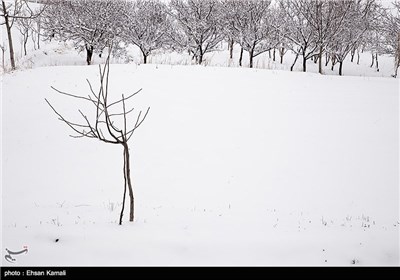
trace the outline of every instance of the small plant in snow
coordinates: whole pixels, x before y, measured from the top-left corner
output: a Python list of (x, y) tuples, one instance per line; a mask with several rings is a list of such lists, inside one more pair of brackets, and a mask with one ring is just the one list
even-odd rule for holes
[(62, 208), (66, 201), (61, 202), (63, 203), (57, 203), (57, 205), (61, 208)]
[(327, 226), (327, 221), (324, 220), (324, 217), (321, 218), (321, 223), (325, 226)]
[(108, 210), (111, 212), (112, 212), (121, 204), (109, 201), (107, 205), (105, 206), (107, 209)]
[(59, 220), (59, 217), (58, 217), (54, 219), (51, 219), (52, 224), (53, 224), (59, 227), (62, 226), (62, 225)]

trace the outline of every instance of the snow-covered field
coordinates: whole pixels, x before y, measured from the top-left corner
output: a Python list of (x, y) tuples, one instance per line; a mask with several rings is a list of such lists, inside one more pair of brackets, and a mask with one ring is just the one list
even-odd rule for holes
[[(399, 265), (399, 79), (388, 78), (323, 76), (311, 73), (293, 73), (274, 70), (187, 66), (111, 64), (110, 90), (114, 98), (144, 88), (134, 101), (138, 110), (151, 106), (150, 114), (131, 142), (132, 173), (136, 202), (136, 218), (134, 223), (117, 224), (123, 189), (122, 148), (93, 140), (68, 138), (70, 131), (56, 117), (43, 99), (48, 98), (63, 114), (73, 119), (79, 117), (78, 108), (86, 109), (81, 103), (56, 94), (50, 86), (75, 94), (87, 95), (89, 90), (85, 78), (97, 84), (98, 66), (71, 66), (45, 67), (9, 73), (2, 78), (2, 253), (7, 249), (17, 251), (27, 246), (29, 253), (16, 256), (15, 265), (66, 266), (95, 265), (127, 266), (148, 265), (329, 265)], [(11, 265), (3, 257), (2, 265)]]
[[(98, 65), (86, 66), (84, 54), (77, 54), (72, 45), (55, 42), (43, 43), (40, 50), (34, 50), (31, 41), (27, 56), (22, 55), (18, 32), (14, 30), (18, 71), (2, 73), (1, 80), (1, 173), (1, 230), (2, 266), (228, 266), (347, 266), (356, 265), (391, 266), (400, 264), (399, 221), (399, 79), (389, 78), (393, 71), (393, 58), (381, 55), (379, 72), (370, 65), (370, 53), (362, 53), (360, 66), (347, 60), (344, 65), (344, 77), (337, 76), (337, 69), (324, 68), (325, 75), (316, 74), (318, 64), (308, 63), (309, 73), (300, 73), (301, 63), (300, 58), (294, 72), (282, 71), (289, 69), (294, 57), (288, 53), (282, 65), (269, 59), (268, 52), (256, 58), (255, 69), (246, 69), (248, 56), (244, 55), (244, 68), (237, 67), (238, 48), (230, 61), (227, 50), (206, 54), (204, 66), (195, 66), (188, 55), (158, 51), (149, 57), (150, 65), (141, 65), (141, 58), (137, 50), (130, 48), (126, 57), (112, 60), (110, 82), (111, 99), (143, 89), (133, 100), (137, 111), (151, 107), (149, 115), (130, 142), (133, 185), (136, 205), (135, 222), (129, 224), (126, 211), (123, 226), (118, 225), (123, 189), (123, 152), (121, 147), (102, 143), (95, 140), (70, 138), (71, 131), (55, 115), (45, 101), (46, 97), (64, 116), (79, 121), (78, 109), (87, 110), (83, 103), (55, 93), (50, 86), (77, 95), (89, 95), (86, 78), (98, 87)], [(14, 255), (15, 263), (5, 261), (6, 249), (16, 252), (28, 248), (27, 254)], [(104, 58), (94, 56), (94, 64), (104, 62)], [(2, 44), (7, 46), (6, 36)]]

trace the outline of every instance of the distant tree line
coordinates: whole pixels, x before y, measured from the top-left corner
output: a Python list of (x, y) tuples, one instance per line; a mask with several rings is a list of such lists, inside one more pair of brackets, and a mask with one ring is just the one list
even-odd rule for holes
[(319, 72), (323, 72), (323, 65), (339, 66), (339, 74), (343, 75), (343, 63), (349, 55), (352, 61), (359, 63), (360, 52), (371, 51), (371, 67), (375, 67), (379, 71), (378, 55), (389, 54), (394, 57), (394, 76), (397, 76), (397, 70), (400, 64), (400, 0), (393, 2), (391, 7), (385, 7), (377, 0), (212, 0), (173, 0), (169, 1), (149, 0), (49, 0), (40, 16), (40, 37), (49, 40), (72, 41), (78, 51), (86, 51), (87, 64), (91, 64), (93, 53), (101, 54), (107, 46), (113, 45), (113, 55), (121, 55), (129, 44), (136, 45), (140, 50), (145, 64), (154, 50), (163, 49), (190, 53), (195, 62), (201, 65), (204, 61), (204, 55), (221, 48), (221, 42), (226, 42), (229, 49), (229, 58), (233, 60), (233, 49), (236, 44), (240, 47), (239, 63), (242, 67), (243, 53), (247, 51), (249, 59), (248, 64), (250, 68), (254, 66), (254, 58), (268, 51), (274, 62), (279, 55), (279, 61), (283, 64), (285, 54), (289, 51), (295, 54), (291, 70), (300, 59), (303, 71), (307, 71), (307, 62), (311, 60), (318, 64)]

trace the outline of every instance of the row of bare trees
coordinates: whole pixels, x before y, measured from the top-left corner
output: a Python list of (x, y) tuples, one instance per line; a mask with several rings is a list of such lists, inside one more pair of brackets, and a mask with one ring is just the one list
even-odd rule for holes
[[(247, 51), (249, 59), (248, 66), (253, 67), (255, 57), (265, 52), (279, 53), (281, 62), (287, 51), (294, 52), (295, 58), (291, 70), (301, 56), (303, 72), (307, 70), (307, 61), (311, 59), (319, 63), (319, 73), (323, 72), (323, 56), (327, 65), (330, 61), (333, 67), (339, 63), (339, 75), (343, 72), (343, 64), (346, 57), (360, 51), (369, 50), (378, 54), (390, 53), (397, 57), (392, 44), (394, 34), (398, 34), (398, 28), (392, 32), (385, 32), (389, 27), (393, 28), (393, 20), (398, 22), (398, 15), (394, 15), (391, 10), (382, 7), (377, 0), (342, 0), (338, 1), (320, 0), (280, 0), (272, 2), (268, 0), (172, 0), (167, 3), (155, 0), (118, 1), (114, 0), (97, 1), (93, 0), (54, 0), (45, 14), (44, 26), (47, 36), (56, 37), (61, 40), (73, 40), (79, 48), (85, 48), (87, 52), (87, 63), (91, 64), (91, 56), (94, 51), (101, 53), (109, 40), (119, 41), (120, 53), (128, 43), (137, 45), (143, 54), (143, 62), (147, 63), (147, 58), (154, 50), (162, 48), (188, 52), (199, 65), (203, 63), (205, 54), (217, 50), (222, 41), (226, 41), (230, 50), (230, 58), (233, 58), (233, 45), (238, 44), (241, 49), (238, 65), (242, 65), (243, 52)], [(398, 8), (398, 3), (393, 6)]]
[[(25, 43), (30, 33), (38, 45), (41, 37), (48, 40), (73, 41), (77, 50), (86, 52), (86, 62), (91, 65), (94, 52), (101, 55), (107, 45), (113, 42), (113, 55), (123, 55), (128, 44), (135, 44), (140, 50), (145, 64), (154, 50), (161, 49), (188, 52), (199, 65), (203, 63), (205, 54), (222, 48), (220, 42), (227, 42), (232, 60), (234, 44), (240, 46), (239, 65), (242, 66), (243, 52), (248, 52), (248, 67), (254, 67), (254, 58), (265, 52), (273, 53), (274, 61), (277, 52), (283, 64), (284, 55), (289, 51), (295, 54), (291, 70), (301, 57), (303, 71), (307, 71), (307, 61), (312, 60), (319, 65), (319, 72), (323, 73), (323, 66), (339, 64), (339, 74), (342, 74), (344, 61), (350, 54), (352, 59), (361, 52), (370, 51), (377, 68), (378, 55), (389, 54), (395, 58), (395, 76), (399, 65), (399, 56), (400, 1), (396, 0), (391, 7), (383, 7), (378, 0), (278, 0), (274, 1), (268, 0), (172, 0), (168, 1), (152, 0), (49, 0), (40, 9), (32, 10), (25, 0), (15, 0), (9, 3), (2, 0), (1, 16), (8, 32), (10, 59), (13, 70), (15, 66), (11, 34), (11, 28), (16, 20)], [(35, 19), (35, 24), (30, 23)]]

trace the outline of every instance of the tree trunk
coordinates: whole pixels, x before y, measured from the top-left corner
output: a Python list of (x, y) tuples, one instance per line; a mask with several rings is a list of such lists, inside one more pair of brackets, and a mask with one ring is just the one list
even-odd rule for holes
[(370, 66), (371, 67), (373, 67), (375, 58), (373, 52), (372, 55), (372, 62)]
[(395, 68), (394, 72), (395, 70), (393, 77), (396, 78), (397, 78), (398, 69), (400, 65), (400, 32), (399, 35), (399, 44), (397, 49), (395, 53)]
[(87, 56), (87, 65), (91, 65), (93, 53), (93, 46), (90, 46), (90, 48), (87, 44), (86, 46)]
[(124, 143), (124, 154), (125, 166), (124, 173), (125, 171), (126, 184), (128, 188), (130, 200), (130, 216), (129, 221), (132, 222), (134, 221), (134, 198), (133, 191), (130, 174), (130, 161), (129, 148), (127, 143)]
[(334, 66), (336, 65), (336, 61), (335, 57), (332, 57), (331, 71), (334, 71)]
[(203, 61), (203, 55), (204, 55), (201, 51), (198, 57), (198, 64), (201, 65)]
[(293, 71), (293, 69), (298, 59), (299, 55), (298, 53), (297, 53), (294, 61), (292, 65), (291, 66), (290, 71)]
[(249, 52), (249, 67), (252, 68), (253, 68), (254, 53), (253, 49), (252, 51), (251, 49)]
[(123, 152), (124, 162), (123, 168), (124, 182), (124, 190), (122, 203), (122, 207), (120, 215), (119, 225), (123, 225), (122, 224), (123, 215), (125, 207), (126, 193), (127, 187), (126, 164), (126, 158), (125, 145), (124, 148)]
[(342, 73), (343, 61), (339, 61), (339, 75), (342, 76)]
[(242, 64), (243, 52), (243, 47), (241, 47), (240, 55), (239, 60), (239, 65), (241, 68)]
[(143, 51), (142, 50), (143, 60), (143, 64), (147, 64), (147, 62), (148, 54), (147, 54)]
[(305, 54), (303, 54), (303, 72), (306, 72), (306, 68), (308, 66), (306, 64), (307, 60), (305, 56)]
[(283, 64), (284, 50), (284, 48), (281, 48), (280, 53), (280, 64)]
[(233, 59), (233, 51), (234, 41), (232, 38), (229, 42), (229, 47), (230, 55), (230, 59)]
[(9, 16), (8, 16), (6, 7), (4, 1), (2, 1), (2, 5), (4, 14), (5, 24), (7, 32), (8, 38), (9, 47), (10, 61), (11, 65), (11, 69), (14, 70), (16, 69), (15, 62), (14, 51), (12, 38), (10, 22), (9, 21)]
[(268, 50), (269, 55), (269, 59), (271, 59), (271, 50)]
[(31, 35), (33, 36), (31, 37), (32, 39), (34, 50), (37, 50), (36, 41), (35, 34), (32, 33)]
[(24, 36), (24, 40), (23, 44), (24, 50), (24, 54), (26, 57), (27, 53), (27, 44), (29, 36), (28, 38), (28, 36)]
[(38, 23), (37, 26), (38, 31), (37, 38), (37, 48), (40, 49), (40, 34), (41, 30), (40, 23)]
[(330, 54), (329, 56), (327, 52), (325, 56), (326, 61), (325, 62), (325, 67), (328, 66), (330, 59)]
[(5, 49), (2, 48), (2, 66), (4, 72), (5, 70)]
[(275, 63), (276, 59), (276, 50), (274, 47), (273, 52), (273, 60)]
[(319, 74), (322, 74), (322, 60), (323, 50), (322, 46), (320, 46), (319, 55), (318, 54), (319, 64)]
[(378, 53), (376, 53), (375, 62), (376, 60), (376, 67), (378, 73), (379, 71), (379, 66), (378, 57)]
[(356, 50), (354, 47), (351, 52), (351, 62), (353, 62)]
[(357, 65), (359, 65), (360, 59), (360, 52), (361, 51), (357, 50)]

